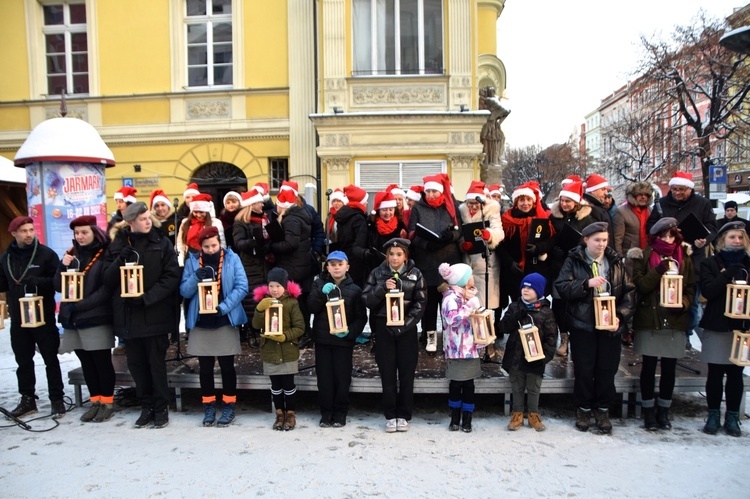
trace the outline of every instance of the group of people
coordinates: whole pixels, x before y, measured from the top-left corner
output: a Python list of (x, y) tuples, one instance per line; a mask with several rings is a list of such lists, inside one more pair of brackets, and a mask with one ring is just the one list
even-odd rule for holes
[[(136, 190), (125, 186), (114, 195), (119, 205), (106, 234), (91, 216), (72, 220), (73, 246), (60, 259), (34, 237), (32, 218), (19, 216), (8, 228), (15, 240), (0, 259), (0, 290), (9, 292), (12, 343), (17, 362), (21, 401), (12, 414), (19, 417), (36, 410), (32, 356), (36, 343), (46, 363), (53, 416), (60, 417), (65, 411), (57, 351), (60, 342), (54, 316), (54, 290), (60, 291), (62, 273), (74, 266), (84, 273), (84, 299), (61, 304), (58, 320), (64, 327), (63, 344), (80, 358), (92, 405), (80, 419), (102, 423), (113, 415), (114, 370), (109, 355), (116, 335), (122, 341), (142, 409), (135, 427), (168, 425), (168, 393), (164, 356), (183, 312), (189, 337), (187, 352), (198, 357), (205, 426), (227, 426), (234, 420), (238, 386), (234, 362), (243, 339), (260, 351), (264, 374), (269, 375), (276, 416), (272, 428), (289, 431), (296, 427), (295, 381), (300, 348), (308, 337), (314, 344), (322, 428), (346, 425), (354, 345), (371, 341), (382, 384), (386, 432), (407, 432), (412, 417), (414, 380), (421, 341), (427, 352), (444, 351), (449, 388), (450, 430), (471, 431), (475, 404), (474, 380), (481, 375), (480, 354), (496, 355), (496, 349), (476, 340), (473, 317), (491, 309), (498, 338), (507, 335), (501, 366), (509, 372), (514, 398), (508, 430), (523, 427), (526, 412), (529, 426), (544, 431), (538, 405), (544, 367), (555, 355), (572, 356), (575, 378), (576, 428), (587, 432), (593, 423), (602, 434), (612, 432), (609, 411), (616, 395), (614, 381), (624, 343), (643, 356), (641, 388), (646, 430), (669, 429), (676, 364), (698, 322), (705, 301), (701, 359), (709, 364), (707, 434), (719, 431), (722, 393), (726, 393), (725, 432), (739, 436), (739, 406), (743, 390), (742, 369), (728, 361), (733, 329), (743, 329), (744, 321), (723, 316), (726, 284), (746, 277), (750, 264), (750, 243), (744, 223), (731, 219), (719, 229), (708, 201), (694, 191), (691, 176), (679, 171), (670, 181), (670, 192), (654, 202), (651, 185), (638, 181), (627, 188), (627, 202), (613, 207), (610, 185), (602, 175), (566, 178), (555, 203), (548, 207), (536, 182), (530, 181), (512, 190), (510, 209), (502, 210), (502, 187), (473, 181), (459, 203), (447, 174), (430, 175), (406, 191), (394, 184), (375, 194), (372, 212), (368, 212), (368, 193), (354, 184), (330, 192), (325, 220), (300, 196), (296, 182), (284, 181), (272, 202), (267, 183), (257, 183), (246, 192), (229, 192), (217, 217), (211, 197), (190, 184), (176, 213), (163, 190), (152, 191), (148, 203), (136, 201)], [(21, 332), (17, 299), (31, 287), (44, 299), (46, 326)], [(121, 267), (136, 263), (143, 266), (143, 293), (121, 293)], [(661, 283), (663, 275), (680, 275), (680, 302), (664, 308)], [(223, 388), (215, 389), (213, 369), (218, 359)], [(705, 231), (680, 231), (683, 222), (694, 226), (696, 218)], [(522, 332), (531, 325), (537, 328), (539, 345)], [(330, 300), (342, 300), (335, 320), (329, 312)], [(660, 362), (661, 377), (657, 398), (654, 375)], [(201, 283), (216, 283), (208, 299)], [(600, 297), (614, 298), (612, 308), (602, 307)]]

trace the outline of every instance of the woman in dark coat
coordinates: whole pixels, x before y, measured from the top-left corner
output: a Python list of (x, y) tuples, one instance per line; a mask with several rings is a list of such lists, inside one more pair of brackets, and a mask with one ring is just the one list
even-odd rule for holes
[[(703, 431), (709, 434), (716, 434), (720, 426), (720, 410), (723, 391), (726, 401), (726, 412), (723, 430), (729, 435), (738, 437), (742, 435), (739, 425), (739, 410), (744, 391), (743, 378), (743, 368), (728, 361), (733, 341), (733, 330), (747, 330), (747, 321), (726, 317), (724, 313), (726, 302), (726, 286), (734, 281), (741, 280), (747, 281), (750, 268), (750, 240), (746, 232), (744, 222), (739, 221), (727, 223), (720, 229), (716, 239), (716, 254), (705, 260), (700, 267), (700, 292), (707, 300), (703, 317), (700, 322), (702, 347), (700, 360), (708, 364), (708, 373), (706, 383), (706, 396), (708, 408), (708, 417)], [(727, 380), (722, 390), (725, 376)]]
[[(408, 234), (413, 243), (412, 249), (415, 266), (423, 272), (427, 295), (422, 324), (422, 338), (426, 343), (426, 352), (437, 352), (437, 316), (443, 296), (437, 289), (444, 281), (438, 270), (440, 263), (454, 264), (462, 262), (462, 254), (458, 245), (461, 238), (455, 201), (452, 194), (450, 181), (445, 173), (424, 177), (424, 197), (413, 206), (409, 217)], [(426, 228), (429, 232), (422, 230), (422, 227)]]
[(357, 286), (363, 287), (367, 275), (364, 254), (361, 248), (356, 250), (356, 242), (367, 229), (366, 205), (368, 196), (366, 191), (355, 185), (349, 185), (344, 188), (344, 193), (347, 199), (347, 204), (338, 209), (335, 215), (335, 220), (337, 228), (337, 241), (335, 248), (347, 254), (350, 266), (349, 275)]
[[(588, 431), (593, 410), (600, 433), (611, 433), (612, 427), (608, 413), (609, 408), (614, 402), (616, 393), (614, 379), (619, 367), (621, 348), (621, 334), (627, 327), (626, 322), (631, 314), (634, 288), (627, 276), (620, 256), (608, 246), (608, 223), (597, 222), (586, 227), (583, 232), (583, 241), (581, 245), (571, 250), (554, 285), (561, 299), (565, 300), (575, 377), (574, 398), (577, 405), (576, 428), (581, 431)], [(616, 331), (599, 330), (595, 328), (594, 289), (605, 291), (609, 283), (609, 291), (616, 301), (616, 311), (609, 310), (610, 314), (616, 313), (614, 324), (619, 325)]]
[(79, 419), (84, 422), (106, 422), (113, 416), (115, 373), (111, 357), (111, 350), (114, 345), (114, 336), (112, 324), (112, 290), (104, 284), (104, 255), (109, 244), (109, 237), (97, 226), (95, 216), (82, 216), (71, 221), (70, 226), (74, 233), (73, 247), (66, 252), (56, 273), (54, 280), (55, 290), (61, 293), (61, 273), (69, 269), (83, 272), (83, 299), (77, 302), (61, 302), (58, 320), (64, 327), (62, 351), (74, 350), (81, 363), (92, 405)]
[[(651, 228), (647, 247), (643, 250), (636, 246), (630, 249), (627, 255), (632, 264), (633, 280), (638, 296), (633, 322), (633, 328), (635, 332), (634, 351), (643, 356), (640, 378), (644, 424), (646, 430), (671, 429), (669, 414), (674, 387), (677, 360), (685, 356), (685, 331), (689, 322), (689, 311), (695, 297), (696, 279), (689, 253), (690, 245), (682, 245), (682, 237), (676, 219), (665, 216)], [(682, 275), (682, 301), (677, 308), (660, 307), (660, 301), (671, 298), (661, 296), (661, 285), (662, 277), (668, 270)], [(661, 358), (658, 407), (654, 400), (656, 368)], [(676, 290), (669, 290), (673, 295), (676, 301)]]

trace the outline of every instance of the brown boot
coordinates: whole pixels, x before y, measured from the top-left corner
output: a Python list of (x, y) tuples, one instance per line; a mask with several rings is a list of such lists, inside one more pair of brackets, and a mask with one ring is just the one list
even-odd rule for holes
[(276, 409), (276, 419), (274, 423), (272, 428), (275, 430), (280, 431), (284, 429), (285, 421), (285, 414), (283, 410), (281, 409)]
[(529, 424), (532, 428), (538, 432), (546, 430), (546, 428), (542, 422), (539, 413), (528, 413), (528, 420)]
[(560, 345), (556, 351), (556, 355), (563, 357), (567, 357), (568, 353), (569, 333), (565, 332), (560, 332)]
[(285, 421), (283, 425), (283, 430), (286, 431), (290, 431), (294, 429), (296, 425), (296, 418), (295, 411), (287, 411)]
[(511, 420), (507, 428), (511, 431), (515, 431), (522, 427), (524, 421), (523, 412), (513, 412), (511, 416)]

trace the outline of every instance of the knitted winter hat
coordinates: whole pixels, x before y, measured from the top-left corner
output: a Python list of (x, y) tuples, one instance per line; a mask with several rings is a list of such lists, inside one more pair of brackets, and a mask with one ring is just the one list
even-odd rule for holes
[(287, 271), (279, 267), (275, 267), (268, 272), (267, 279), (268, 283), (275, 282), (286, 288), (288, 283), (289, 279)]
[(469, 265), (461, 263), (450, 265), (446, 263), (441, 263), (438, 270), (440, 274), (449, 285), (464, 287), (472, 276), (473, 275), (471, 267)]
[(525, 287), (530, 287), (535, 291), (538, 300), (545, 296), (546, 279), (542, 275), (538, 273), (531, 273), (524, 277), (521, 283), (520, 288), (521, 289)]
[(669, 186), (684, 186), (688, 188), (693, 189), (695, 185), (692, 179), (692, 174), (687, 172), (683, 172), (677, 171), (669, 182)]

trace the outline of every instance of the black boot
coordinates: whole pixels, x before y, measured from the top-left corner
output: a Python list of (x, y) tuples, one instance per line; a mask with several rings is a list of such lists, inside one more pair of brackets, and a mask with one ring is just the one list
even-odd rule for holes
[(644, 428), (648, 431), (656, 431), (659, 429), (659, 425), (658, 425), (654, 407), (643, 408)]
[(656, 413), (656, 419), (658, 423), (658, 427), (661, 429), (667, 429), (667, 430), (672, 428), (671, 422), (669, 417), (669, 413), (670, 409), (667, 407), (657, 406)]
[(10, 413), (13, 417), (18, 418), (22, 417), (26, 415), (32, 414), (37, 412), (36, 400), (36, 396), (23, 395), (19, 403)]
[(141, 413), (138, 419), (136, 420), (135, 425), (136, 428), (143, 428), (151, 424), (154, 420), (154, 411), (153, 407), (144, 405), (142, 408)]
[(451, 419), (449, 427), (449, 431), (458, 431), (460, 428), (461, 412), (461, 408), (451, 408)]
[(462, 423), (461, 427), (462, 431), (467, 433), (472, 431), (472, 418), (473, 412), (467, 411), (462, 411)]
[(163, 428), (167, 426), (169, 422), (169, 416), (168, 407), (164, 407), (164, 408), (154, 412), (154, 428), (158, 429)]

